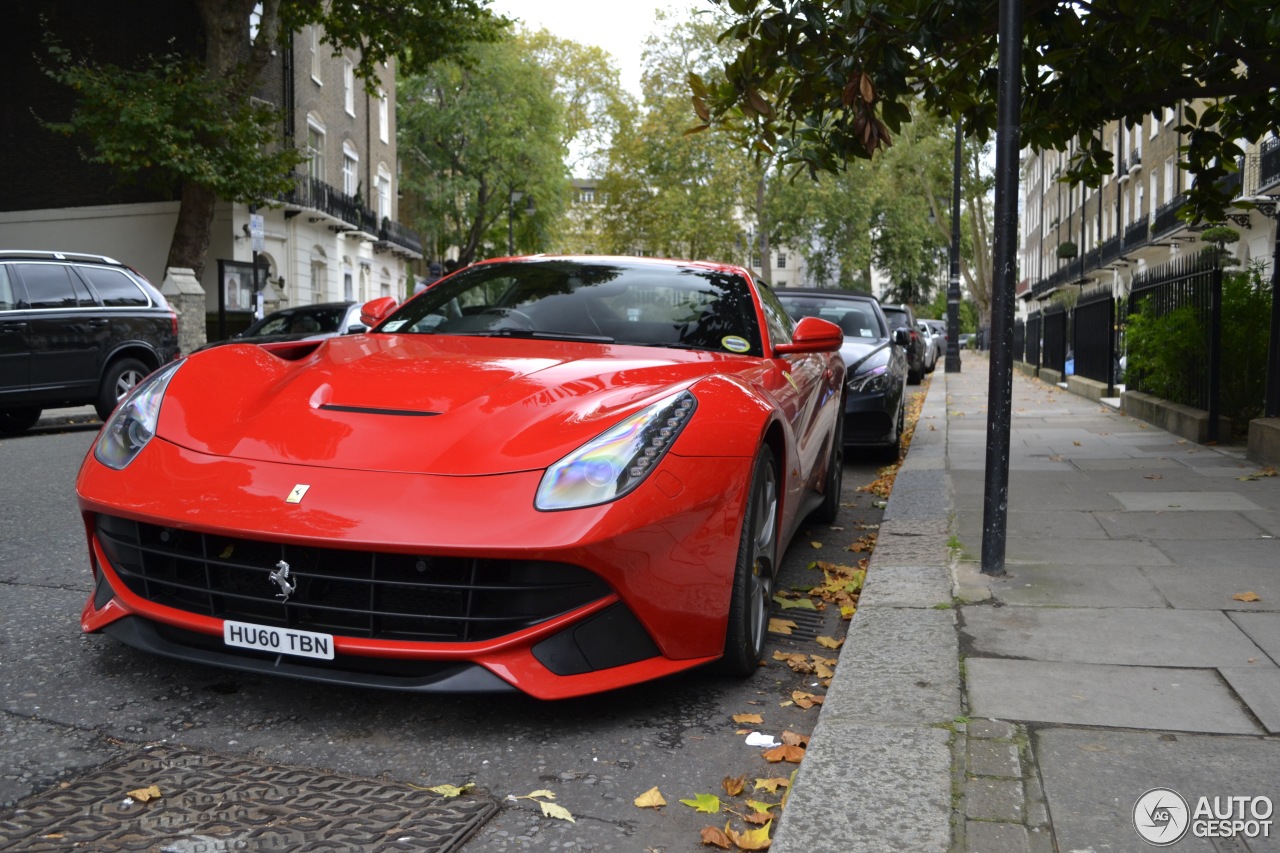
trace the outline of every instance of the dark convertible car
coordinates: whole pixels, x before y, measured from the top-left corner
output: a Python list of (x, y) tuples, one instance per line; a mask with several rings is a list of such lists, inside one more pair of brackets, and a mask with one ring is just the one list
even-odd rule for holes
[(776, 288), (775, 292), (790, 315), (796, 320), (808, 316), (816, 316), (840, 324), (845, 336), (841, 353), (847, 368), (844, 438), (845, 447), (868, 447), (878, 449), (887, 458), (896, 458), (903, 429), (905, 394), (908, 373), (906, 332), (892, 329), (877, 299), (873, 295), (839, 290), (803, 288)]

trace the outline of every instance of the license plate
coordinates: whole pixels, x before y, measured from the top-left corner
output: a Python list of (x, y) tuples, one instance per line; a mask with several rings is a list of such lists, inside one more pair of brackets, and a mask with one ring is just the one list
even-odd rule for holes
[(290, 655), (329, 660), (334, 659), (333, 635), (230, 621), (224, 621), (224, 643), (229, 646), (266, 651)]

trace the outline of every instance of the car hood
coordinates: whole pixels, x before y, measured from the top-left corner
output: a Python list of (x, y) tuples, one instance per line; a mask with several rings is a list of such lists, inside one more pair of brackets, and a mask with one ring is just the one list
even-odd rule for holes
[(161, 439), (215, 456), (352, 469), (471, 476), (545, 468), (639, 408), (713, 373), (722, 374), (749, 366), (755, 359), (678, 350), (503, 338), (363, 334), (331, 338), (293, 362), (254, 345), (230, 344), (192, 355), (174, 377), (166, 393), (157, 430)]
[(235, 337), (220, 341), (211, 342), (202, 347), (198, 351), (239, 343), (260, 345), (262, 344), (309, 340), (322, 340), (326, 338), (336, 336), (337, 332), (309, 332), (305, 333), (285, 333), (247, 337)]
[(889, 359), (891, 344), (890, 340), (877, 338), (867, 339), (846, 337), (840, 351), (850, 377), (871, 367), (885, 362)]

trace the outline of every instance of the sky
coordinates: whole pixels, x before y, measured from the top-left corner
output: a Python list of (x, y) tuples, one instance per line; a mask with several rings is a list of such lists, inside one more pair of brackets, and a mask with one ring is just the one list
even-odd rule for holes
[(581, 43), (599, 46), (613, 55), (619, 65), (622, 85), (638, 96), (640, 92), (641, 49), (644, 39), (654, 29), (654, 14), (657, 9), (677, 5), (692, 5), (692, 0), (683, 0), (683, 4), (656, 0), (541, 0), (493, 0), (491, 8), (498, 13), (522, 21), (527, 28), (533, 30), (544, 28), (557, 36)]

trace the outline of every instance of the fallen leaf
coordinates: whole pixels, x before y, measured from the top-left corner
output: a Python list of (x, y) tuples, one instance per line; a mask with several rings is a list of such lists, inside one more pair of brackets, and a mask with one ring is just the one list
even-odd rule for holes
[(154, 784), (146, 788), (142, 788), (127, 792), (127, 796), (132, 798), (137, 801), (145, 803), (152, 799), (158, 799), (162, 797), (161, 791), (158, 786)]
[(1062, 455), (1053, 455), (1049, 457), (1049, 461), (1058, 462), (1064, 461)]
[(749, 823), (755, 825), (762, 825), (766, 824), (772, 820), (772, 816), (766, 813), (756, 812), (751, 812), (743, 817), (744, 820)]
[(1277, 469), (1273, 466), (1267, 466), (1257, 471), (1247, 475), (1242, 476), (1235, 478), (1241, 481), (1254, 481), (1262, 478), (1277, 477)]
[(1163, 479), (1163, 475), (1158, 473), (1150, 474), (1144, 475), (1144, 479), (1155, 480), (1159, 480)]
[(576, 823), (576, 821), (570, 812), (565, 808), (557, 804), (543, 801), (538, 801), (541, 808), (543, 816), (567, 821), (572, 823)]
[(753, 791), (765, 790), (771, 793), (776, 793), (779, 787), (789, 787), (789, 779), (782, 777), (772, 777), (770, 778), (756, 778), (754, 785)]
[(726, 833), (736, 846), (741, 850), (748, 851), (767, 850), (771, 844), (769, 833), (771, 821), (760, 827), (740, 833), (726, 827)]
[(724, 789), (729, 796), (738, 796), (743, 792), (746, 780), (746, 774), (738, 777), (724, 777), (722, 784)]
[(771, 809), (779, 805), (775, 803), (767, 803), (752, 799), (748, 799), (745, 804), (756, 813), (768, 814)]
[(809, 742), (810, 736), (797, 733), (786, 729), (782, 734), (780, 739), (784, 745), (793, 745), (803, 747), (807, 747)]
[(759, 714), (751, 713), (745, 714), (737, 714), (732, 717), (733, 721), (740, 724), (763, 724), (763, 717)]
[(768, 632), (783, 635), (791, 635), (793, 629), (797, 627), (797, 623), (789, 620), (774, 617), (769, 619)]
[(470, 782), (460, 787), (445, 784), (429, 787), (422, 787), (414, 785), (409, 785), (416, 790), (425, 790), (447, 798), (455, 798), (474, 786), (475, 782)]
[(724, 831), (714, 827), (704, 827), (701, 831), (701, 843), (704, 845), (715, 846), (724, 849), (730, 849), (732, 843)]
[(716, 795), (710, 794), (696, 794), (693, 799), (681, 799), (680, 802), (695, 809), (698, 813), (704, 813), (715, 814), (719, 812), (721, 807), (720, 800)]
[(783, 610), (794, 609), (816, 610), (816, 607), (811, 599), (807, 598), (795, 599), (795, 600), (786, 598), (776, 594), (773, 598), (774, 602), (780, 605)]
[(818, 636), (815, 641), (822, 647), (833, 650), (838, 649), (843, 645), (844, 641), (843, 639), (839, 640), (826, 636)]
[(1077, 441), (1073, 441), (1073, 445), (1078, 447), (1082, 445), (1080, 441), (1076, 440)]
[(518, 798), (516, 799), (525, 799), (544, 798), (553, 800), (557, 797), (553, 791), (545, 789), (540, 789)]
[(1231, 597), (1235, 600), (1245, 602), (1256, 602), (1261, 600), (1260, 596), (1255, 592), (1251, 591), (1241, 593), (1237, 593)]
[(667, 805), (666, 801), (661, 794), (657, 786), (655, 786), (634, 799), (634, 805), (639, 808), (651, 808), (656, 809)]
[(783, 762), (800, 763), (803, 759), (806, 750), (798, 746), (784, 744), (764, 752), (763, 756), (768, 762), (773, 763)]
[(823, 703), (824, 697), (802, 691), (793, 691), (791, 695), (796, 704), (802, 708), (807, 709)]
[(820, 549), (823, 547), (823, 543), (819, 541), (811, 541), (810, 544), (812, 548), (816, 549)]

